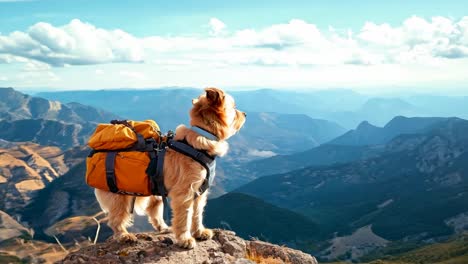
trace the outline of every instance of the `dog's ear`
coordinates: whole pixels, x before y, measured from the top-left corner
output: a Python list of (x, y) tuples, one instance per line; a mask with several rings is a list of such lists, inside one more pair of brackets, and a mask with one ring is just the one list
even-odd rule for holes
[(211, 104), (215, 106), (221, 106), (225, 97), (224, 93), (222, 90), (215, 88), (207, 88), (205, 89), (206, 95), (206, 97), (210, 103)]

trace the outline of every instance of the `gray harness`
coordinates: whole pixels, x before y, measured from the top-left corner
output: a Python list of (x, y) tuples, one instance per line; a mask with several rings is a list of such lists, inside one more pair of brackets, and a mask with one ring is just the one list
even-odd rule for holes
[[(147, 170), (148, 175), (150, 176), (151, 182), (156, 183), (152, 185), (152, 193), (162, 197), (164, 206), (164, 217), (167, 222), (169, 218), (168, 210), (169, 208), (167, 199), (168, 191), (165, 187), (164, 182), (164, 173), (163, 175), (164, 160), (167, 149), (171, 149), (191, 158), (205, 168), (207, 173), (204, 181), (200, 187), (198, 192), (195, 193), (195, 198), (201, 195), (206, 191), (207, 191), (212, 184), (215, 176), (216, 163), (215, 156), (211, 156), (205, 151), (196, 149), (189, 145), (186, 140), (180, 141), (173, 140), (174, 134), (170, 130), (167, 135), (167, 140), (162, 142), (158, 149), (157, 154), (152, 158)], [(201, 134), (206, 137), (203, 133), (198, 133)], [(214, 136), (210, 132), (210, 136)]]

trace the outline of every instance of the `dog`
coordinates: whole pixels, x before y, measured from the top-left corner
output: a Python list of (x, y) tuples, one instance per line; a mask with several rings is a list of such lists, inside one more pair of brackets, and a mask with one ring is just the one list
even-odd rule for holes
[[(164, 178), (164, 184), (167, 190), (172, 210), (172, 231), (175, 235), (177, 243), (180, 247), (188, 249), (194, 248), (197, 240), (207, 240), (212, 238), (213, 231), (203, 226), (203, 211), (207, 201), (208, 190), (195, 198), (196, 194), (206, 177), (207, 171), (203, 166), (189, 157), (168, 148), (165, 158), (163, 170)], [(175, 132), (174, 140), (184, 140), (195, 149), (202, 150), (213, 156), (224, 156), (227, 152), (229, 147), (226, 140), (238, 132), (246, 121), (246, 113), (236, 109), (235, 101), (232, 96), (217, 88), (206, 88), (203, 94), (192, 100), (192, 107), (190, 111), (190, 126), (198, 127), (209, 132), (218, 138), (218, 140), (209, 139), (199, 134), (185, 125), (179, 125)], [(108, 224), (114, 233), (113, 238), (121, 242), (136, 241), (137, 237), (127, 231), (127, 227), (132, 225), (132, 216), (129, 209), (132, 205), (132, 196), (117, 194), (111, 192), (95, 189), (95, 194), (102, 210), (108, 214)], [(169, 230), (163, 218), (163, 202), (160, 196), (149, 196), (147, 197), (136, 197), (134, 207), (136, 213), (140, 215), (147, 215), (149, 221), (156, 230), (161, 232)]]

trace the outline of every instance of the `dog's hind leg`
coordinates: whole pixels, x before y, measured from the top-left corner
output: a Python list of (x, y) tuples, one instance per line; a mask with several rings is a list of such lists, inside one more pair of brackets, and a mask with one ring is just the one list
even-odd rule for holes
[(208, 191), (205, 191), (202, 195), (198, 196), (194, 201), (193, 209), (192, 226), (191, 231), (193, 235), (196, 239), (203, 240), (207, 240), (212, 238), (213, 236), (213, 231), (204, 227), (203, 222), (203, 214), (204, 208), (206, 204), (208, 193)]
[(127, 227), (131, 226), (132, 222), (132, 216), (130, 213), (130, 208), (132, 201), (132, 197), (130, 196), (122, 195), (96, 189), (95, 193), (98, 201), (102, 209), (106, 212), (108, 212), (108, 226), (113, 230), (114, 234), (114, 238), (120, 242), (136, 241), (137, 237), (133, 234), (127, 232)]
[(146, 213), (148, 217), (149, 222), (151, 223), (155, 230), (160, 231), (158, 232), (163, 232), (168, 230), (168, 227), (164, 220), (163, 216), (164, 210), (164, 205), (161, 197), (159, 196), (151, 196), (147, 199), (149, 199), (148, 204), (146, 208)]

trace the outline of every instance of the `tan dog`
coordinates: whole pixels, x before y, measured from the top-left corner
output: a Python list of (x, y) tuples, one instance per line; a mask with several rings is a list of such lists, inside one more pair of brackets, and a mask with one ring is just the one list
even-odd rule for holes
[[(204, 167), (189, 157), (170, 149), (166, 153), (163, 172), (164, 176), (164, 185), (169, 192), (170, 204), (173, 213), (172, 224), (172, 230), (176, 237), (178, 245), (184, 248), (193, 248), (196, 243), (194, 238), (202, 240), (212, 239), (213, 234), (212, 230), (205, 228), (202, 222), (203, 216), (203, 210), (206, 203), (208, 192), (202, 194), (195, 199), (195, 193), (200, 187), (206, 177), (206, 171)], [(217, 137), (220, 141), (210, 140), (183, 125), (177, 126), (175, 140), (185, 140), (195, 149), (207, 151), (211, 155), (224, 156), (228, 150), (228, 144), (225, 140), (235, 134), (244, 125), (246, 113), (237, 110), (233, 97), (216, 88), (206, 88), (205, 93), (192, 100), (193, 106), (190, 112), (190, 125), (199, 127), (209, 132)], [(108, 224), (114, 232), (114, 237), (120, 241), (136, 241), (136, 236), (129, 233), (126, 228), (132, 224), (132, 217), (129, 211), (131, 204), (132, 197), (96, 189), (95, 193), (98, 201), (103, 211), (108, 212)], [(137, 197), (135, 201), (135, 211), (140, 215), (146, 214), (150, 222), (158, 232), (168, 228), (163, 218), (163, 203), (161, 197), (156, 196)]]

